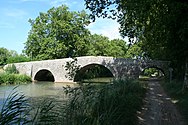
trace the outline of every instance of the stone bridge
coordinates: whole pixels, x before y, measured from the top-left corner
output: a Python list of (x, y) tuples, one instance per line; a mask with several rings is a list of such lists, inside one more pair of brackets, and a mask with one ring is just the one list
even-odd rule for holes
[[(159, 61), (143, 60), (133, 59), (119, 58), (100, 56), (86, 56), (82, 57), (77, 57), (77, 64), (81, 66), (82, 71), (85, 67), (89, 67), (94, 65), (98, 65), (102, 66), (106, 68), (112, 73), (114, 78), (132, 77), (137, 78), (138, 78), (140, 74), (144, 69), (149, 68), (156, 68), (160, 70), (168, 77), (169, 75), (169, 70), (168, 72), (169, 66), (169, 62), (165, 61)], [(65, 66), (67, 62), (69, 62), (73, 60), (72, 58), (66, 58), (62, 59), (49, 60), (37, 61), (19, 63), (15, 63), (15, 65), (20, 74), (25, 74), (31, 77), (33, 81), (38, 80), (49, 80), (42, 77), (47, 77), (50, 73), (52, 78), (54, 82), (73, 82), (74, 80), (75, 79), (71, 80), (66, 77), (68, 75), (66, 69), (65, 71)]]

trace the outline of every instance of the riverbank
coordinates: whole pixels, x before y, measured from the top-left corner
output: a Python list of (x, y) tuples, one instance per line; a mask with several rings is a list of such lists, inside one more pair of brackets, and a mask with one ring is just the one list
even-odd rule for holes
[(14, 65), (8, 67), (4, 70), (1, 66), (0, 71), (0, 85), (5, 84), (24, 84), (30, 82), (31, 82), (31, 77), (30, 77), (26, 75), (18, 74), (18, 72), (15, 67)]
[(5, 84), (24, 84), (30, 82), (31, 82), (31, 78), (29, 76), (20, 74), (12, 74), (4, 73), (0, 73), (0, 85)]

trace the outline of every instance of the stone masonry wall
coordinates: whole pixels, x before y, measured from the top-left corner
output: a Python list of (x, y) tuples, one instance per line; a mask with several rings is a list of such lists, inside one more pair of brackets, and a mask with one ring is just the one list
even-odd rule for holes
[[(127, 77), (128, 76), (138, 77), (140, 72), (145, 68), (154, 66), (159, 68), (163, 70), (166, 74), (168, 71), (168, 66), (167, 62), (155, 61), (149, 61), (137, 60), (121, 58), (108, 57), (100, 56), (85, 56), (83, 57), (77, 57), (77, 63), (82, 67), (86, 66), (90, 64), (97, 64), (102, 65), (109, 69), (112, 73), (115, 78)], [(55, 79), (55, 82), (73, 82), (64, 76), (68, 75), (67, 74), (67, 72), (65, 69), (66, 62), (68, 62), (72, 60), (71, 58), (67, 58), (63, 59), (49, 60), (38, 61), (19, 63), (15, 63), (15, 65), (20, 74), (25, 74), (32, 77), (33, 82), (36, 74), (36, 73), (40, 71), (45, 69), (50, 71), (53, 75)]]

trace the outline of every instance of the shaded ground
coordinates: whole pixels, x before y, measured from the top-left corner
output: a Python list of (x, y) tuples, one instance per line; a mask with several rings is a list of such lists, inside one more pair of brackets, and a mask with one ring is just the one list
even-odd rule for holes
[(155, 80), (151, 80), (149, 81), (148, 82), (148, 91), (146, 95), (146, 97), (144, 101), (145, 104), (144, 105), (141, 112), (137, 113), (139, 114), (139, 124), (142, 125), (185, 125), (185, 124), (182, 119), (182, 115), (181, 117), (180, 114), (177, 110), (175, 106), (172, 102), (170, 98), (168, 97), (159, 83), (159, 81)]

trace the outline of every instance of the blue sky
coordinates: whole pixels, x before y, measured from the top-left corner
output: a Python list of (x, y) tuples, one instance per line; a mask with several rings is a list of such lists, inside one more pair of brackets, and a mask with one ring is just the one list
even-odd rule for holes
[[(24, 44), (27, 39), (28, 33), (31, 28), (30, 23), (27, 21), (30, 19), (34, 19), (38, 16), (40, 12), (47, 12), (50, 8), (59, 6), (63, 4), (67, 5), (69, 7), (70, 11), (80, 11), (84, 9), (85, 9), (84, 2), (84, 0), (0, 0), (0, 16), (1, 14), (0, 23), (0, 47), (4, 47), (10, 50), (15, 50), (19, 53), (21, 53), (24, 48)], [(107, 19), (102, 19), (100, 18), (95, 21), (97, 22), (91, 23), (87, 28), (91, 31), (92, 35), (94, 33), (101, 34), (110, 38), (111, 39), (117, 38), (121, 38), (118, 32), (118, 30), (119, 24), (114, 21)]]

